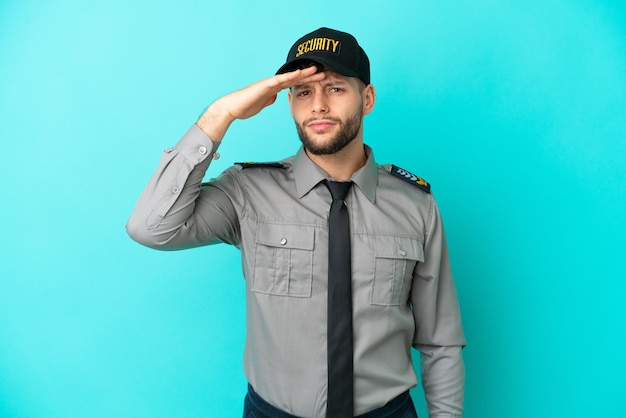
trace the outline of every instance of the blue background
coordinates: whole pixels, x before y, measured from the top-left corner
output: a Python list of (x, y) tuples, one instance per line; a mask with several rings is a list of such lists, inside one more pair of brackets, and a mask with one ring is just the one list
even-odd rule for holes
[[(626, 3), (594, 0), (510, 1), (262, 2), (152, 1), (0, 0), (0, 168), (2, 175), (0, 278), (0, 417), (239, 417), (246, 385), (241, 364), (244, 335), (244, 287), (237, 250), (224, 245), (166, 254), (141, 247), (126, 236), (124, 226), (138, 196), (158, 162), (162, 149), (173, 145), (213, 99), (275, 72), (295, 39), (322, 25), (353, 32), (370, 56), (378, 100), (374, 112), (366, 118), (365, 140), (375, 149), (378, 161), (399, 165), (430, 180), (444, 215), (469, 345), (466, 349), (466, 417), (626, 416), (623, 404), (624, 379), (626, 207)], [(251, 119), (234, 124), (209, 175), (215, 175), (236, 160), (275, 160), (294, 153), (299, 145), (283, 92), (277, 104)], [(420, 389), (414, 391), (421, 417), (427, 417)]]

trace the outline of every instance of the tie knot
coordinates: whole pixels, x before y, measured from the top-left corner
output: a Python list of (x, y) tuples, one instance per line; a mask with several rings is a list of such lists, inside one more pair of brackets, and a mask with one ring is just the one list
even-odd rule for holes
[(339, 182), (330, 180), (326, 180), (325, 183), (331, 194), (333, 201), (340, 200), (345, 200), (349, 190), (353, 184), (352, 181), (343, 182)]

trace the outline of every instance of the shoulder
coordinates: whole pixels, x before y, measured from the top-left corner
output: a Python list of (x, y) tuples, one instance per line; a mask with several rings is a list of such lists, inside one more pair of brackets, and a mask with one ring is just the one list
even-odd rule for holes
[(291, 160), (289, 158), (282, 160), (257, 162), (253, 161), (235, 162), (230, 168), (225, 171), (237, 179), (244, 184), (251, 184), (264, 185), (268, 182), (279, 181), (281, 182), (286, 181), (292, 176), (292, 167)]
[(426, 193), (430, 193), (431, 187), (429, 183), (421, 177), (414, 174), (408, 171), (393, 164), (386, 164), (380, 166), (384, 172), (386, 172), (390, 175), (400, 180), (402, 180), (410, 184)]
[(271, 193), (275, 187), (288, 183), (292, 177), (292, 165), (288, 159), (278, 161), (260, 162), (247, 161), (234, 163), (223, 171), (216, 177), (212, 178), (207, 182), (200, 184), (205, 188), (212, 186), (221, 189), (232, 196), (238, 196), (245, 192), (247, 194), (260, 192), (267, 193)]

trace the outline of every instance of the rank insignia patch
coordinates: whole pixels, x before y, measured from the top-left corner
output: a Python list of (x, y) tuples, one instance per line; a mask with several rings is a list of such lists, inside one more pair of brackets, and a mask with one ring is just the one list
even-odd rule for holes
[(422, 178), (411, 173), (401, 168), (394, 165), (391, 165), (389, 170), (389, 166), (387, 166), (388, 171), (393, 175), (406, 181), (418, 187), (428, 193), (430, 193), (430, 184)]

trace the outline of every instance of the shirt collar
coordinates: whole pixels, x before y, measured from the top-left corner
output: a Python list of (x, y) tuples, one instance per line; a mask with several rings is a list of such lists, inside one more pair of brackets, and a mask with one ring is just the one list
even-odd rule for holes
[[(328, 175), (310, 159), (302, 146), (294, 157), (292, 164), (298, 197), (301, 198), (304, 196), (320, 182), (328, 178)], [(355, 172), (351, 179), (371, 202), (375, 203), (375, 198), (378, 175), (378, 168), (374, 158), (373, 152), (369, 146), (364, 145), (367, 158), (365, 165)]]

